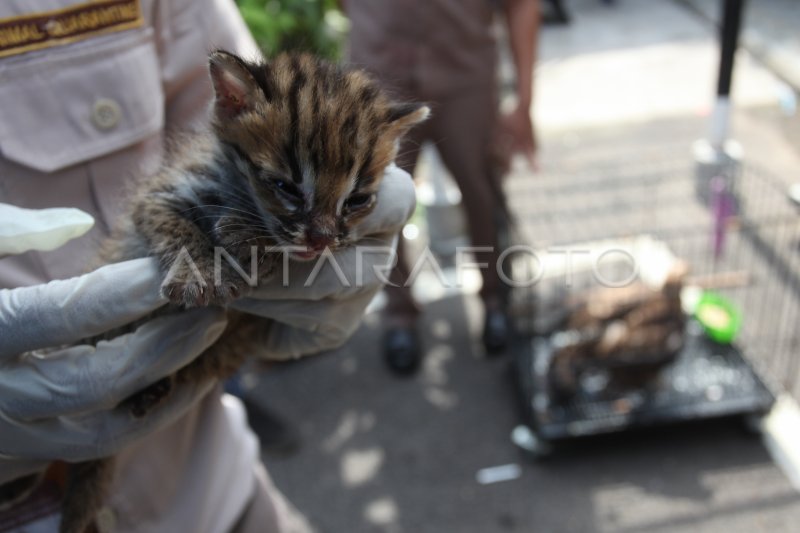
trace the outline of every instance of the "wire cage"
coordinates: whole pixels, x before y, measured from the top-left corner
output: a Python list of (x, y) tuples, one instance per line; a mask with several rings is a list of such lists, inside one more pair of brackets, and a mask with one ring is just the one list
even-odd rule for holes
[[(633, 426), (705, 417), (761, 412), (768, 410), (778, 392), (787, 391), (800, 399), (800, 367), (800, 211), (786, 196), (786, 184), (756, 166), (731, 163), (706, 176), (685, 157), (639, 158), (636, 163), (598, 162), (587, 172), (564, 172), (509, 183), (510, 207), (523, 240), (533, 244), (528, 250), (517, 250), (513, 257), (512, 313), (525, 340), (516, 360), (515, 375), (528, 425), (544, 440), (615, 431)], [(686, 285), (705, 288), (725, 299), (742, 319), (736, 339), (729, 343), (714, 342), (690, 314), (686, 314), (685, 335), (680, 350), (668, 363), (651, 365), (651, 376), (646, 385), (619, 391), (607, 388), (608, 378), (595, 368), (585, 370), (571, 394), (555, 394), (552, 384), (553, 344), (573, 301), (587, 298), (591, 291), (637, 283), (665, 270), (665, 264), (680, 259), (689, 267)]]

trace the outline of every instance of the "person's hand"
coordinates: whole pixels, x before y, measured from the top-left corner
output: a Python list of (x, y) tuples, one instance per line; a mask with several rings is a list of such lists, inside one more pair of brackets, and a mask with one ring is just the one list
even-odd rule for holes
[(396, 261), (396, 236), (413, 212), (416, 204), (414, 186), (410, 176), (393, 165), (387, 171), (381, 184), (375, 209), (355, 230), (357, 244), (310, 262), (289, 262), (287, 270), (256, 289), (248, 298), (237, 301), (233, 308), (274, 320), (258, 342), (263, 348), (262, 357), (275, 360), (288, 359), (335, 348), (344, 343), (357, 328), (369, 303), (388, 280), (389, 271)]
[(183, 367), (213, 343), (223, 331), (227, 322), (223, 310), (216, 308), (195, 309), (150, 320), (132, 332), (93, 346), (72, 344), (140, 319), (167, 303), (159, 294), (161, 275), (155, 260), (141, 259), (107, 266), (77, 278), (54, 281), (44, 285), (0, 291), (0, 484), (43, 468), (52, 460), (80, 461), (112, 455), (134, 440), (174, 421), (213, 386), (212, 382), (181, 385), (147, 417), (134, 419), (122, 401), (136, 392)]
[(533, 170), (538, 170), (537, 151), (538, 147), (529, 108), (524, 105), (518, 105), (510, 112), (501, 114), (498, 121), (494, 142), (495, 154), (503, 171), (507, 173), (514, 155), (522, 155)]

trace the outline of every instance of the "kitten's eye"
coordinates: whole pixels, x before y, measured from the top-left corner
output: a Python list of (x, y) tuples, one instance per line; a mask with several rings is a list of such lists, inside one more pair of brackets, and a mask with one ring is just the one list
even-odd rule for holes
[(278, 178), (274, 178), (271, 180), (274, 186), (274, 187), (282, 193), (294, 199), (302, 200), (303, 198), (302, 192), (300, 190), (296, 185), (286, 180)]
[(344, 207), (349, 211), (356, 211), (364, 209), (370, 206), (374, 202), (376, 195), (374, 194), (354, 194), (348, 198), (345, 202)]

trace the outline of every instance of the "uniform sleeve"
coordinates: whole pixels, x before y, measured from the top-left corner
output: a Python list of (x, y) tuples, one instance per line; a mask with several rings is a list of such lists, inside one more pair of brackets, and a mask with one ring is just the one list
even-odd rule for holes
[(209, 52), (218, 49), (228, 50), (247, 58), (261, 58), (259, 49), (246, 26), (233, 0), (158, 0), (153, 14), (166, 103), (165, 117), (167, 130), (179, 130), (189, 128), (197, 121), (206, 116), (211, 95), (211, 86), (207, 72), (207, 59)]

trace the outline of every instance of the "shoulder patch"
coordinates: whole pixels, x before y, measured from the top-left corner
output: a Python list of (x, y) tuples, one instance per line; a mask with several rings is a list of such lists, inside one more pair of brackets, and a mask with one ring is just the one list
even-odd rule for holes
[(63, 9), (22, 15), (15, 17), (0, 19), (0, 57), (8, 56), (61, 45), (85, 39), (92, 36), (125, 30), (141, 26), (144, 22), (139, 0), (99, 0), (74, 5)]

